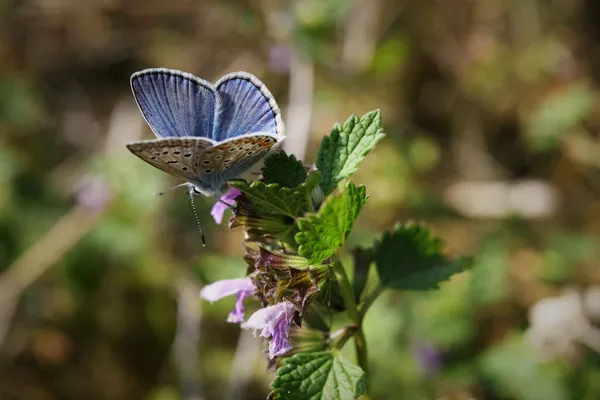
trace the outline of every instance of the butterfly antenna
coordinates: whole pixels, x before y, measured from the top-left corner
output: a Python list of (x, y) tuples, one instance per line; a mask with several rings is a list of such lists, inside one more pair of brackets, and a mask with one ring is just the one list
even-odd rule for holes
[(196, 221), (199, 232), (201, 236), (202, 240), (203, 247), (207, 246), (206, 245), (205, 237), (201, 226), (200, 221), (195, 204), (193, 188), (191, 188), (189, 192), (190, 199), (193, 211)]
[(189, 185), (187, 182), (185, 183), (183, 183), (170, 188), (162, 192), (156, 193), (155, 196), (161, 196), (178, 188)]

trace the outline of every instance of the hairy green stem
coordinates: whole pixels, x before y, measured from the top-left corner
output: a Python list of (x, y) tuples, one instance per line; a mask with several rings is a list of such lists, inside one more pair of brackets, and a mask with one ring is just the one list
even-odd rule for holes
[(312, 198), (312, 194), (310, 193), (309, 192), (306, 196), (307, 201), (310, 213), (311, 212), (316, 212), (316, 209), (313, 202)]
[(282, 242), (288, 245), (291, 249), (296, 250), (297, 250), (297, 243), (295, 239), (295, 233), (293, 229), (290, 229), (281, 239)]
[(355, 299), (352, 287), (346, 272), (342, 264), (339, 260), (336, 260), (333, 266), (333, 269), (338, 283), (340, 288), (341, 295), (344, 301), (347, 311), (348, 316), (354, 323), (358, 323), (359, 319), (358, 307)]
[(339, 285), (341, 294), (345, 304), (348, 316), (355, 325), (354, 329), (350, 330), (347, 338), (343, 337), (344, 341), (342, 345), (353, 333), (358, 364), (364, 372), (365, 392), (365, 398), (369, 398), (369, 372), (367, 346), (361, 323), (362, 321), (354, 295), (353, 289), (346, 272), (340, 261), (337, 259), (333, 266), (334, 272)]
[(355, 347), (357, 358), (358, 363), (364, 372), (365, 376), (364, 380), (365, 388), (365, 397), (368, 397), (370, 392), (370, 376), (369, 367), (367, 346), (365, 336), (362, 327), (360, 327), (354, 336)]
[(357, 325), (349, 325), (339, 331), (338, 330), (339, 334), (332, 338), (332, 342), (334, 343), (332, 347), (339, 350), (343, 347), (348, 340), (354, 336), (358, 329)]
[(359, 322), (361, 325), (364, 318), (366, 313), (371, 306), (374, 302), (384, 290), (384, 288), (378, 285), (377, 287), (364, 296), (363, 300), (360, 305), (358, 311), (359, 309)]

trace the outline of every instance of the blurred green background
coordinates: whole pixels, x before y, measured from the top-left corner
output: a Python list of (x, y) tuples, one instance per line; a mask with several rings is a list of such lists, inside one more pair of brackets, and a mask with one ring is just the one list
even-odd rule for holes
[(600, 400), (600, 278), (598, 239), (600, 216), (600, 3), (593, 0), (308, 0), (288, 1), (146, 0), (6, 0), (0, 6), (0, 400), (135, 399), (265, 399), (270, 379), (260, 341), (225, 321), (234, 299), (202, 304), (197, 292), (205, 282), (244, 276), (242, 232), (215, 225), (209, 214), (212, 202), (202, 199), (197, 202), (209, 245), (202, 249), (193, 216), (183, 191), (156, 198), (154, 194), (178, 182), (134, 157), (124, 147), (125, 142), (153, 136), (136, 108), (129, 86), (130, 73), (150, 66), (180, 69), (213, 81), (229, 71), (247, 70), (264, 81), (277, 99), (288, 126), (287, 150), (313, 163), (321, 137), (349, 116), (381, 108), (387, 136), (365, 162), (354, 180), (366, 184), (370, 199), (349, 242), (366, 246), (397, 221), (423, 220), (446, 242), (448, 253), (476, 255), (474, 270), (457, 276), (433, 293), (386, 293), (374, 306), (366, 321), (375, 399), (451, 399)]

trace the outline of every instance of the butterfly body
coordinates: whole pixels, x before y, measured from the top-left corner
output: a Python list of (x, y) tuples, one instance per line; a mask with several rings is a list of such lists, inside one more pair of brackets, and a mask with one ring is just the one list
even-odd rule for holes
[(136, 101), (145, 119), (158, 139), (133, 142), (127, 145), (128, 149), (143, 160), (165, 172), (188, 181), (192, 190), (207, 196), (219, 196), (226, 189), (228, 180), (240, 176), (281, 143), (285, 137), (280, 111), (273, 97), (264, 84), (251, 74), (240, 72), (225, 75), (215, 85), (187, 73), (165, 69), (149, 69), (132, 74), (131, 85)]

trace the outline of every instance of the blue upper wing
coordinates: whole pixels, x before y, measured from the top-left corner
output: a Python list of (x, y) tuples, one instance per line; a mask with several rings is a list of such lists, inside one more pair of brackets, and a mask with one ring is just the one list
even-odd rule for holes
[(190, 74), (179, 71), (159, 68), (161, 69), (149, 69), (134, 73), (131, 78), (131, 85), (135, 98), (144, 117), (158, 138), (169, 137), (186, 137), (190, 136), (212, 138), (215, 125), (215, 111), (217, 100), (213, 85)]
[(243, 72), (238, 72), (223, 76), (216, 84), (217, 95), (219, 99), (219, 104), (217, 108), (216, 125), (212, 139), (220, 141), (250, 133), (259, 132), (272, 134), (277, 137), (283, 137), (284, 129), (280, 111), (272, 95), (261, 81), (251, 74)]

